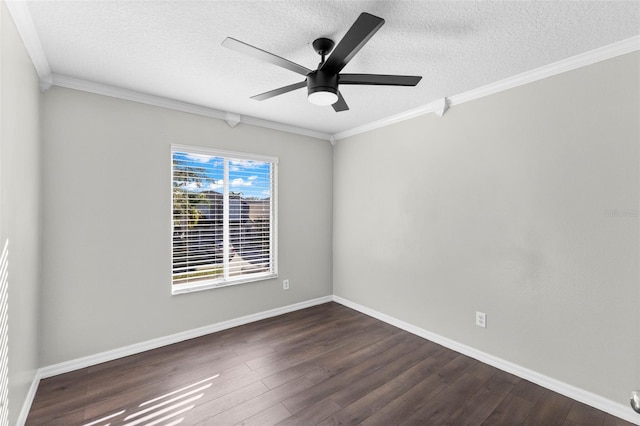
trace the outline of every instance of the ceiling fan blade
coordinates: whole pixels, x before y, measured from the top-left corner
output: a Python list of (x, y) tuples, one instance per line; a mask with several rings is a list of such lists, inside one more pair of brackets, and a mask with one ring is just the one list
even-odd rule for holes
[(305, 76), (313, 71), (312, 70), (273, 54), (228, 36), (221, 44), (226, 47), (248, 55), (260, 60), (279, 66)]
[(332, 106), (335, 111), (335, 112), (339, 112), (349, 110), (349, 108), (341, 93), (338, 90), (338, 101), (333, 104), (332, 105)]
[(362, 85), (377, 85), (400, 86), (416, 86), (420, 81), (422, 77), (420, 76), (394, 75), (368, 74), (339, 74), (339, 84)]
[(253, 96), (250, 98), (257, 100), (262, 101), (291, 91), (302, 88), (307, 86), (306, 80), (302, 82), (293, 84), (276, 89)]
[(327, 60), (323, 63), (320, 69), (330, 73), (339, 73), (364, 45), (379, 29), (385, 23), (384, 19), (375, 16), (367, 13), (361, 13), (354, 23), (334, 49)]

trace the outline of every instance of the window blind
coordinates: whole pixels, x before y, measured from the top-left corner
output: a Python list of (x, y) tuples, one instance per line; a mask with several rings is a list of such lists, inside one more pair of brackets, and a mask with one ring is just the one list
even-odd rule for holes
[(256, 155), (209, 150), (199, 148), (173, 146), (172, 154), (172, 291), (177, 293), (271, 278), (277, 275), (276, 254), (276, 208), (277, 159)]

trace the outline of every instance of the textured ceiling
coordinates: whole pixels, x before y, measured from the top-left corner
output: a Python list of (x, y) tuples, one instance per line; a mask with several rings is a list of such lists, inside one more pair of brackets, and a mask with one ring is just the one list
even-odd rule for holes
[[(419, 107), (441, 98), (454, 95), (640, 34), (640, 1), (498, 1), (297, 1), (28, 1), (27, 5), (47, 60), (53, 73), (105, 84), (239, 114), (329, 133), (337, 133)], [(408, 74), (424, 76), (418, 87), (341, 86), (341, 91), (350, 107), (350, 111), (335, 113), (332, 108), (310, 105), (306, 99), (306, 88), (262, 102), (248, 99), (253, 95), (300, 81), (300, 75), (220, 46), (226, 36), (233, 37), (315, 70), (319, 59), (310, 44), (317, 37), (329, 37), (338, 42), (362, 11), (382, 17), (386, 23), (343, 70), (350, 73)]]

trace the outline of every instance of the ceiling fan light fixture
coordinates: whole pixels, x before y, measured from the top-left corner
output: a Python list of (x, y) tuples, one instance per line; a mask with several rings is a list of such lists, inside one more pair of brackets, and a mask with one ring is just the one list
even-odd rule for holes
[(338, 76), (335, 74), (329, 74), (322, 71), (315, 71), (307, 75), (308, 101), (315, 105), (326, 106), (334, 104), (338, 101)]
[(338, 99), (337, 93), (330, 91), (316, 91), (308, 94), (308, 99), (311, 104), (322, 106), (326, 106), (334, 104)]

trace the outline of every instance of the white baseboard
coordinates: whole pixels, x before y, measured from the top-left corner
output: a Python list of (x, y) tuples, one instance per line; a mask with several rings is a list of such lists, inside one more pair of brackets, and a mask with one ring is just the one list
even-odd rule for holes
[(229, 320), (198, 328), (162, 337), (92, 355), (40, 368), (36, 372), (33, 382), (25, 399), (17, 424), (19, 426), (24, 426), (39, 384), (40, 380), (46, 378), (135, 354), (224, 330), (246, 324), (329, 302), (334, 299), (331, 295), (314, 299)]
[(332, 295), (318, 298), (237, 318), (206, 326), (158, 338), (127, 346), (45, 367), (39, 369), (40, 377), (45, 378), (57, 375), (142, 352), (213, 333), (268, 318), (303, 309), (332, 301)]
[(18, 421), (17, 426), (24, 425), (41, 379), (87, 367), (175, 343), (257, 321), (333, 301), (421, 337), (468, 356), (529, 381), (632, 423), (640, 425), (640, 417), (629, 407), (539, 373), (447, 338), (340, 297), (333, 295), (318, 298), (233, 319), (120, 348), (38, 369), (23, 405)]
[(394, 326), (443, 346), (531, 382), (615, 416), (640, 426), (640, 416), (632, 410), (632, 408), (552, 378), (529, 369), (439, 335), (385, 314), (334, 295), (333, 300), (338, 303)]
[(29, 412), (39, 384), (41, 378), (36, 370), (35, 376), (33, 380), (26, 396), (21, 410), (17, 420), (17, 426), (23, 426), (26, 422)]

